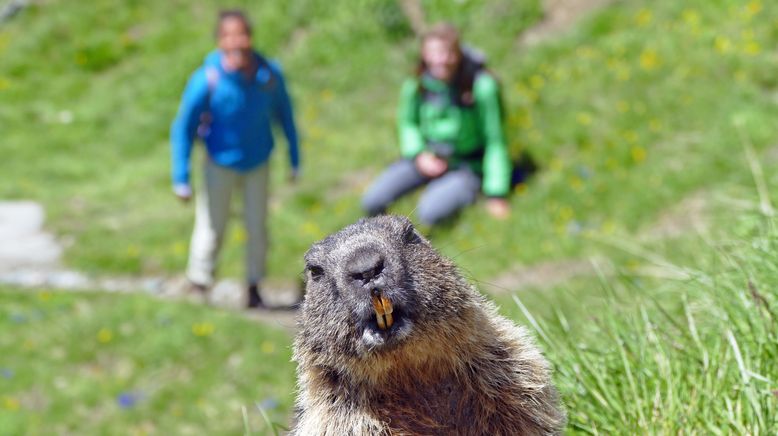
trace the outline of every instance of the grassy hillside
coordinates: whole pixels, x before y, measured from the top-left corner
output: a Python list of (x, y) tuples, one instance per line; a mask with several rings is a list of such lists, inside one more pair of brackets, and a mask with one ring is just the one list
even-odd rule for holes
[[(483, 278), (518, 262), (530, 262), (597, 251), (584, 236), (589, 233), (632, 232), (651, 222), (661, 210), (708, 185), (749, 180), (741, 151), (741, 133), (759, 153), (776, 142), (775, 120), (776, 7), (769, 2), (699, 1), (683, 2), (621, 2), (587, 20), (573, 31), (537, 49), (520, 49), (515, 40), (521, 30), (539, 18), (536, 2), (424, 2), (431, 19), (447, 18), (464, 25), (467, 40), (490, 53), (490, 63), (500, 76), (510, 110), (507, 124), (513, 149), (528, 148), (542, 164), (541, 174), (512, 199), (514, 214), (508, 222), (492, 222), (479, 208), (468, 212), (452, 227), (434, 236), (450, 254), (476, 250), (460, 261)], [(193, 210), (177, 203), (169, 192), (169, 157), (167, 134), (185, 79), (210, 49), (215, 3), (131, 2), (118, 7), (108, 0), (81, 4), (51, 1), (34, 5), (0, 31), (2, 105), (0, 119), (6, 133), (0, 170), (10, 182), (0, 185), (0, 197), (40, 199), (46, 204), (51, 224), (64, 239), (72, 242), (66, 258), (72, 266), (97, 272), (174, 273), (183, 267)], [(293, 0), (281, 9), (274, 3), (245, 4), (257, 22), (256, 41), (270, 56), (279, 58), (287, 71), (303, 136), (304, 176), (297, 187), (284, 186), (286, 164), (281, 143), (274, 162), (273, 247), (270, 257), (270, 275), (292, 278), (300, 269), (300, 255), (311, 242), (360, 216), (357, 202), (364, 186), (397, 155), (393, 118), (399, 83), (411, 68), (416, 47), (396, 2), (379, 0), (341, 4)], [(234, 225), (222, 272), (240, 276), (244, 231)], [(400, 214), (413, 210), (412, 198), (393, 209)]]
[[(534, 328), (557, 371), (556, 380), (570, 412), (570, 431), (595, 434), (640, 433), (770, 434), (778, 430), (776, 298), (776, 224), (771, 204), (778, 204), (778, 3), (755, 0), (620, 1), (597, 12), (569, 31), (537, 47), (520, 47), (519, 32), (541, 19), (539, 1), (423, 1), (430, 19), (449, 19), (465, 27), (466, 40), (486, 50), (503, 86), (508, 112), (506, 121), (513, 152), (527, 148), (540, 163), (540, 172), (510, 198), (514, 214), (505, 222), (493, 221), (479, 206), (466, 211), (455, 222), (431, 233), (431, 240), (476, 282), (487, 282), (519, 264), (556, 264), (605, 258), (596, 276), (525, 290), (509, 285), (494, 297), (505, 314)], [(0, 198), (31, 198), (44, 202), (50, 225), (68, 245), (65, 260), (72, 267), (100, 274), (177, 274), (183, 269), (193, 213), (191, 206), (179, 205), (170, 192), (167, 132), (187, 77), (213, 45), (211, 33), (217, 2), (70, 2), (49, 0), (36, 3), (0, 29), (0, 152)], [(0, 301), (0, 351), (0, 430), (29, 428), (41, 434), (72, 432), (194, 433), (268, 431), (255, 402), (268, 406), (270, 420), (286, 423), (292, 399), (293, 366), (289, 361), (289, 335), (206, 308), (154, 301), (142, 296), (27, 294), (4, 289)], [(393, 120), (399, 83), (411, 68), (417, 51), (408, 24), (394, 0), (242, 3), (256, 20), (256, 44), (285, 66), (303, 134), (304, 175), (296, 186), (287, 186), (283, 141), (274, 155), (270, 266), (273, 279), (294, 280), (302, 267), (301, 256), (311, 242), (359, 217), (358, 200), (364, 186), (398, 154)], [(223, 275), (240, 277), (245, 233), (234, 224), (223, 257)], [(415, 198), (402, 200), (392, 211), (410, 214)]]

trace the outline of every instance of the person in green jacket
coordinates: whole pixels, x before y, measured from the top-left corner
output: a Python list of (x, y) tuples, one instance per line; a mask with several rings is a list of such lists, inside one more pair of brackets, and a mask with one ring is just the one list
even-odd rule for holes
[(400, 197), (426, 185), (416, 210), (419, 220), (425, 225), (433, 225), (475, 202), (480, 191), (487, 197), (486, 207), (491, 216), (504, 219), (511, 213), (506, 197), (509, 192), (512, 168), (503, 130), (503, 116), (498, 83), (474, 54), (462, 48), (458, 32), (454, 26), (445, 23), (433, 26), (421, 39), (421, 57), (416, 77), (408, 79), (402, 86), (398, 115), (400, 147), (402, 158), (388, 167), (367, 190), (362, 199), (362, 207), (368, 215), (377, 215), (385, 212), (389, 205)]

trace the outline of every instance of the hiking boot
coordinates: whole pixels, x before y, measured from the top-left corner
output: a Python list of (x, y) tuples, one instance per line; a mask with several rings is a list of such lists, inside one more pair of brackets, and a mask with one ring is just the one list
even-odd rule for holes
[(203, 295), (207, 294), (208, 290), (208, 286), (199, 283), (191, 282), (190, 283), (190, 292), (199, 295)]
[(259, 288), (257, 284), (252, 284), (248, 286), (247, 293), (247, 301), (246, 306), (251, 309), (258, 308), (264, 308), (266, 307), (263, 302), (261, 296), (259, 292)]

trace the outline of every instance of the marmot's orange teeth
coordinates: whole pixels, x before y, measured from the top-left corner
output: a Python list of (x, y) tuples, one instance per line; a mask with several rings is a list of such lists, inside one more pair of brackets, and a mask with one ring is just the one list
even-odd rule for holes
[(393, 324), (393, 315), (392, 317), (393, 307), (391, 301), (382, 294), (380, 295), (381, 302), (383, 306), (385, 319), (387, 328), (391, 327)]
[(392, 318), (393, 307), (390, 300), (384, 296), (382, 292), (374, 291), (372, 297), (372, 302), (376, 316), (377, 324), (380, 329), (385, 330), (393, 325), (393, 316)]

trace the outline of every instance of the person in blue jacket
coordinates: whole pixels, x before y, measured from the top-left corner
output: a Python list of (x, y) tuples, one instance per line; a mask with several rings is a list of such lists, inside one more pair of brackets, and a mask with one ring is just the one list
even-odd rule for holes
[(260, 294), (261, 281), (265, 273), (265, 262), (268, 239), (266, 227), (269, 159), (274, 143), (271, 127), (272, 122), (279, 123), (287, 140), (291, 170), (291, 182), (297, 178), (300, 162), (297, 133), (291, 103), (280, 67), (275, 63), (267, 60), (252, 47), (251, 26), (245, 14), (239, 10), (221, 11), (218, 20), (216, 34), (218, 49), (208, 55), (203, 65), (192, 74), (186, 86), (177, 115), (171, 129), (172, 172), (173, 192), (184, 202), (193, 196), (190, 181), (190, 157), (194, 141), (198, 137), (203, 139), (207, 153), (203, 167), (203, 183), (196, 196), (195, 222), (186, 274), (194, 289), (205, 293), (213, 283), (218, 254), (223, 241), (233, 191), (240, 190), (243, 194), (243, 217), (248, 236), (246, 260), (247, 292), (246, 305), (253, 308), (264, 306)]

